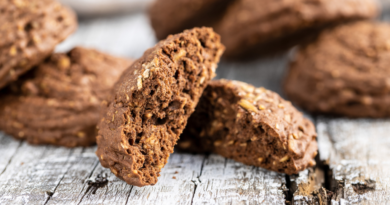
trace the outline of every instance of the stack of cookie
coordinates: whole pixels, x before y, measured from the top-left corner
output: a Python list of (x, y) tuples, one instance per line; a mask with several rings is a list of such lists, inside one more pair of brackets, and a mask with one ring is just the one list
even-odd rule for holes
[(243, 59), (257, 57), (261, 55), (282, 51), (301, 42), (304, 42), (312, 38), (323, 29), (348, 22), (357, 20), (374, 18), (378, 13), (378, 5), (376, 0), (264, 0), (198, 0), (194, 1), (186, 0), (156, 0), (149, 10), (150, 20), (158, 39), (162, 39), (170, 34), (177, 33), (195, 26), (212, 26), (221, 36), (222, 42), (226, 47), (226, 51), (224, 55), (227, 59)]
[(119, 77), (123, 70), (130, 65), (131, 61), (110, 56), (97, 51), (78, 47), (65, 54), (56, 54), (52, 53), (56, 45), (72, 33), (77, 27), (76, 17), (72, 11), (53, 0), (2, 0), (0, 4), (1, 13), (0, 28), (1, 37), (0, 44), (0, 129), (18, 139), (24, 139), (33, 144), (50, 144), (69, 147), (94, 145), (96, 141), (96, 125), (99, 120), (99, 115), (102, 100), (107, 98), (113, 85)]

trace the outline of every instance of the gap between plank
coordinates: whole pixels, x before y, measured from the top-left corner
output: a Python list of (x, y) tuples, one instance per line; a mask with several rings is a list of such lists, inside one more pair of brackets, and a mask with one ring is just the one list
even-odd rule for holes
[[(208, 159), (209, 155), (210, 154), (208, 154), (204, 156), (201, 167), (199, 175), (196, 177), (197, 181), (196, 182), (192, 181), (194, 184), (195, 185), (192, 198), (191, 200), (191, 204), (193, 204), (193, 201), (195, 196), (196, 190), (198, 186), (197, 183), (201, 183), (200, 178), (202, 175), (203, 169), (206, 159)], [(225, 167), (226, 165), (226, 160), (225, 162)]]
[[(99, 163), (100, 163), (98, 159), (96, 163), (96, 164), (90, 173), (88, 178), (87, 179), (91, 178), (91, 177), (93, 174)], [(83, 199), (87, 193), (86, 191), (81, 198), (78, 204), (78, 205), (81, 204), (81, 203)], [(83, 188), (80, 192), (79, 194), (81, 194), (83, 192), (86, 185), (85, 182), (86, 182), (85, 180)]]
[(13, 157), (18, 153), (19, 149), (21, 146), (23, 142), (21, 141), (20, 141), (18, 146), (11, 158), (9, 160), (7, 164), (3, 170), (0, 174), (0, 178), (1, 176), (4, 172), (5, 172), (12, 161)]
[[(44, 204), (45, 205), (46, 205), (51, 198), (54, 194), (56, 190), (67, 173), (71, 167), (71, 164), (66, 171), (65, 171), (63, 175), (54, 189), (52, 193), (50, 193), (50, 196), (48, 193), (48, 197)], [(71, 156), (73, 155), (74, 151), (75, 150), (71, 150), (71, 151), (68, 156), (68, 158), (66, 162), (66, 164), (68, 163)]]

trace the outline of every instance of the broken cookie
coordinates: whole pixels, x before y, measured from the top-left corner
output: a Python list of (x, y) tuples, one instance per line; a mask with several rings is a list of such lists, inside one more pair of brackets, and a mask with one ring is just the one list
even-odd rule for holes
[(176, 35), (170, 36), (165, 40), (160, 41), (157, 45), (150, 49), (128, 69), (127, 69), (114, 87), (114, 95), (107, 105), (107, 112), (101, 120), (97, 139), (98, 149), (96, 153), (103, 167), (110, 168), (115, 175), (132, 185), (139, 186), (153, 185), (157, 183), (157, 179), (161, 170), (167, 162), (179, 137), (187, 123), (187, 120), (194, 110), (203, 91), (210, 79), (214, 77), (216, 68), (224, 49), (220, 41), (220, 37), (209, 28), (195, 28)]
[(316, 134), (314, 125), (292, 106), (290, 102), (284, 100), (277, 94), (263, 88), (256, 88), (248, 84), (242, 82), (225, 80), (211, 81), (203, 93), (195, 112), (191, 116), (178, 144), (178, 147), (182, 150), (188, 150), (197, 151), (193, 148), (201, 148), (201, 151), (209, 151), (217, 153), (225, 157), (230, 158), (248, 165), (252, 165), (287, 174), (294, 174), (316, 164), (314, 158), (317, 153), (317, 149)]

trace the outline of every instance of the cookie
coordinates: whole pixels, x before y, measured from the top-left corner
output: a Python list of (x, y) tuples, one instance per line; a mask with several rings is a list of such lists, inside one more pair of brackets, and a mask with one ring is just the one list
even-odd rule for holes
[(230, 158), (248, 165), (252, 165), (287, 174), (294, 174), (316, 164), (314, 158), (317, 153), (317, 149), (316, 134), (314, 125), (292, 106), (290, 102), (284, 100), (277, 94), (263, 88), (256, 88), (243, 82), (224, 80), (217, 81), (211, 81), (205, 90), (200, 100), (195, 112), (191, 116), (178, 144), (178, 147), (183, 150), (188, 149), (192, 150), (201, 147), (201, 151), (212, 151), (225, 157)]
[(209, 28), (195, 28), (176, 35), (170, 36), (145, 52), (143, 56), (127, 69), (114, 87), (114, 96), (108, 104), (107, 113), (99, 124), (99, 131), (97, 139), (98, 149), (96, 153), (103, 167), (110, 168), (115, 175), (132, 185), (139, 186), (153, 185), (157, 183), (157, 178), (160, 174), (161, 169), (167, 162), (169, 155), (173, 152), (173, 148), (176, 143), (208, 82), (214, 75), (219, 59), (223, 52), (224, 48), (220, 41), (220, 37)]
[(220, 34), (223, 43), (226, 47), (226, 51), (224, 55), (228, 58), (249, 58), (256, 57), (261, 54), (267, 54), (280, 51), (308, 38), (313, 34), (317, 33), (318, 29), (351, 20), (372, 18), (376, 16), (378, 12), (377, 2), (373, 0), (291, 0), (286, 1), (252, 0), (237, 0), (230, 5), (223, 17), (221, 22), (216, 26), (216, 32)]
[(190, 0), (156, 0), (151, 6), (149, 10), (149, 15), (152, 26), (158, 39), (162, 39), (166, 38), (169, 34), (175, 34), (181, 32), (186, 29), (190, 29), (194, 27), (205, 26), (210, 26), (214, 25), (217, 20), (222, 16), (223, 12), (232, 0), (198, 0), (194, 1)]
[(0, 3), (0, 37), (0, 88), (14, 80), (50, 55), (54, 48), (59, 43), (72, 33), (77, 28), (77, 21), (74, 13), (57, 2), (53, 0), (2, 0)]
[(390, 62), (390, 25), (385, 23), (367, 22), (358, 22), (350, 24), (343, 25), (331, 30), (325, 31), (315, 42), (301, 47), (296, 54), (294, 60), (291, 64), (285, 81), (284, 90), (288, 97), (295, 103), (311, 112), (340, 115), (350, 117), (366, 117), (377, 118), (390, 116), (390, 77), (389, 79), (390, 70), (389, 66)]
[(96, 126), (100, 119), (99, 114), (102, 101), (107, 99), (111, 93), (111, 89), (123, 71), (132, 63), (128, 60), (110, 56), (94, 50), (78, 47), (65, 54), (53, 54), (44, 61), (0, 92), (0, 130), (4, 131), (9, 134), (19, 139), (24, 139), (33, 144), (49, 144), (70, 147), (91, 145), (95, 143), (97, 134)]

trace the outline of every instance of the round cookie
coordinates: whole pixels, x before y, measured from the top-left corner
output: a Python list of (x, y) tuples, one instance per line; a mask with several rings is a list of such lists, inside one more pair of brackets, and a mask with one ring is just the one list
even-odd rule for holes
[(57, 44), (59, 43), (72, 33), (77, 28), (77, 22), (75, 14), (70, 9), (66, 8), (54, 0), (0, 0), (0, 37), (0, 88), (13, 81), (51, 54)]
[(186, 150), (198, 152), (211, 151), (243, 163), (249, 165), (259, 166), (270, 170), (290, 174), (294, 174), (316, 164), (314, 158), (317, 153), (317, 149), (316, 134), (314, 125), (292, 106), (290, 102), (284, 100), (277, 94), (263, 88), (256, 88), (253, 86), (239, 81), (221, 80), (216, 81), (211, 81), (205, 90), (194, 113), (191, 116), (178, 144), (178, 148), (182, 150)]
[(236, 0), (228, 8), (221, 21), (216, 27), (216, 32), (220, 34), (223, 43), (226, 47), (225, 56), (229, 58), (247, 58), (256, 57), (260, 54), (267, 54), (281, 50), (292, 46), (308, 37), (310, 37), (320, 29), (324, 27), (349, 21), (359, 19), (373, 18), (378, 14), (378, 8), (377, 1), (373, 0)]
[(365, 22), (359, 22), (340, 26), (331, 30), (326, 31), (319, 36), (318, 40), (299, 49), (296, 54), (295, 58), (291, 65), (285, 81), (284, 89), (288, 97), (298, 105), (312, 112), (341, 115), (349, 117), (368, 117), (377, 118), (390, 116), (390, 42), (389, 38), (390, 34), (390, 25), (385, 23)]
[(186, 29), (190, 29), (194, 27), (205, 26), (213, 26), (218, 19), (220, 18), (227, 6), (232, 0), (163, 0), (156, 0), (151, 6), (149, 10), (149, 15), (152, 26), (158, 39), (164, 39), (169, 35), (179, 33)]
[(97, 139), (98, 148), (96, 153), (103, 167), (110, 168), (115, 175), (132, 185), (139, 186), (153, 185), (157, 183), (157, 178), (160, 174), (161, 169), (165, 166), (171, 153), (190, 116), (194, 110), (203, 91), (210, 79), (215, 76), (215, 70), (224, 49), (220, 41), (220, 37), (209, 28), (195, 28), (176, 35), (170, 36), (145, 52), (143, 56), (127, 69), (114, 87), (114, 95), (108, 104), (106, 114), (99, 124), (99, 131)]
[(108, 98), (111, 93), (112, 87), (121, 74), (131, 63), (129, 60), (121, 59), (104, 54), (97, 51), (78, 47), (65, 54), (53, 54), (35, 68), (24, 75), (17, 81), (12, 83), (0, 92), (0, 130), (1, 130), (19, 139), (24, 139), (33, 144), (49, 144), (68, 147), (83, 146), (88, 146), (96, 143), (96, 126), (99, 120), (99, 116), (102, 105), (102, 101)]

